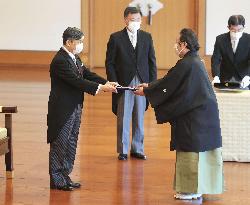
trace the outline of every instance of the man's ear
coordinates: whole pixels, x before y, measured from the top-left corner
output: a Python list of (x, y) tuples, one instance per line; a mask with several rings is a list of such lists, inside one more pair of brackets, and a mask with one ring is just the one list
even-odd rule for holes
[(66, 46), (70, 46), (70, 42), (72, 41), (68, 40), (66, 42)]
[(127, 26), (129, 22), (130, 21), (126, 18), (124, 18), (124, 21)]

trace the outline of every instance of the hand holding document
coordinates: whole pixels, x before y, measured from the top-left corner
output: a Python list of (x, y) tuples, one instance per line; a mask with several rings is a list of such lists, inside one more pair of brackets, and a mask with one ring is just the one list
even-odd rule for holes
[(106, 84), (102, 85), (101, 84), (100, 90), (106, 92), (112, 92), (117, 93), (116, 85), (117, 87), (118, 83), (114, 82), (107, 82)]
[(145, 96), (144, 91), (143, 93), (143, 88), (148, 87), (148, 84), (146, 83), (142, 83), (144, 84), (140, 84), (137, 86), (137, 90), (133, 93), (140, 96)]
[(115, 87), (120, 85), (117, 83), (119, 82), (109, 82), (108, 80), (107, 84), (108, 84)]
[(118, 92), (121, 91), (130, 90), (131, 91), (135, 91), (139, 88), (135, 87), (126, 87), (119, 85), (117, 86), (116, 87), (116, 88)]

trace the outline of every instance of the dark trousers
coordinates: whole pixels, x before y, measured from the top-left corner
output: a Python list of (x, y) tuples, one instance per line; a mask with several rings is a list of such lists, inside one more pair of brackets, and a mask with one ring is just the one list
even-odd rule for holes
[(76, 153), (77, 143), (80, 125), (81, 121), (81, 117), (82, 109), (80, 105), (78, 105), (61, 130), (58, 137), (50, 144), (49, 161), (49, 167), (50, 181), (51, 185), (60, 187), (65, 185), (71, 182), (69, 175), (72, 172)]

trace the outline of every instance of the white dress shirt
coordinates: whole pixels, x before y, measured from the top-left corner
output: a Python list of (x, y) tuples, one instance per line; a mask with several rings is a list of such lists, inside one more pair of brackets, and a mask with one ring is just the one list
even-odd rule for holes
[(137, 32), (135, 33), (133, 33), (127, 29), (127, 31), (130, 41), (134, 48), (136, 47), (137, 41)]
[(76, 59), (74, 54), (69, 51), (68, 51), (66, 47), (62, 46), (62, 49), (65, 50), (72, 59), (77, 66), (76, 62)]

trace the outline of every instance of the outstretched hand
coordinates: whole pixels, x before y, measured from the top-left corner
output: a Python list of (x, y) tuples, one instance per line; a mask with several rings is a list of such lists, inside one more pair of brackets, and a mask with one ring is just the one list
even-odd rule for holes
[(139, 84), (137, 87), (138, 90), (134, 91), (134, 94), (141, 96), (145, 96), (143, 89), (143, 88), (148, 87), (148, 84), (146, 83), (142, 83), (144, 84)]
[(109, 82), (105, 83), (116, 87), (117, 86), (119, 86), (118, 82), (111, 82), (107, 81)]
[(115, 82), (107, 82), (106, 84), (102, 85), (101, 84), (100, 91), (108, 92), (112, 92), (117, 93), (117, 91), (116, 86), (120, 84), (117, 83)]

